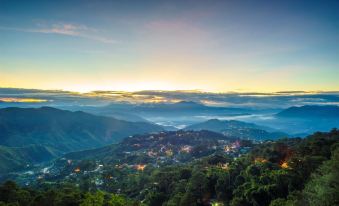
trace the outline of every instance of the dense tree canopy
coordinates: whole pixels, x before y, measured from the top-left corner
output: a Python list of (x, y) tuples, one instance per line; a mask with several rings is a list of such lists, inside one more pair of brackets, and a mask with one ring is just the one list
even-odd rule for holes
[[(55, 184), (42, 183), (30, 188), (23, 188), (10, 181), (4, 183), (0, 188), (0, 205), (79, 205), (83, 206), (92, 205), (110, 205), (114, 206), (129, 205), (172, 206), (176, 205), (189, 206), (218, 205), (245, 206), (280, 206), (285, 205), (296, 206), (300, 205), (313, 206), (322, 206), (339, 205), (339, 130), (333, 130), (328, 133), (317, 133), (307, 138), (284, 139), (276, 141), (270, 141), (260, 144), (249, 153), (237, 158), (231, 158), (226, 154), (215, 154), (180, 165), (170, 165), (158, 168), (149, 166), (141, 171), (133, 172), (129, 170), (119, 170), (113, 166), (107, 168), (101, 175), (108, 178), (100, 188), (93, 184), (93, 175), (83, 175), (79, 182), (72, 181), (72, 179), (59, 181)], [(82, 167), (94, 168), (94, 166), (88, 161), (81, 161)], [(117, 191), (124, 195), (116, 195)]]

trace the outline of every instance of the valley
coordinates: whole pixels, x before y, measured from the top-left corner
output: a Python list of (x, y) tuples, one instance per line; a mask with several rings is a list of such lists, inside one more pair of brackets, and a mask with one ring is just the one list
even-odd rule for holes
[[(55, 193), (61, 202), (67, 201), (64, 191), (71, 190), (75, 206), (104, 196), (102, 205), (110, 205), (107, 201), (114, 202), (119, 201), (126, 205), (240, 205), (244, 204), (253, 205), (257, 204), (270, 206), (282, 202), (296, 201), (296, 197), (306, 201), (310, 201), (307, 191), (312, 182), (312, 178), (328, 162), (336, 162), (336, 150), (339, 138), (337, 129), (327, 132), (317, 132), (310, 136), (306, 133), (298, 137), (296, 134), (286, 133), (275, 124), (271, 127), (264, 124), (242, 121), (229, 114), (231, 119), (211, 119), (192, 124), (179, 129), (173, 125), (164, 126), (145, 119), (152, 117), (171, 118), (187, 116), (214, 115), (220, 112), (221, 116), (233, 109), (211, 108), (188, 102), (178, 104), (162, 104), (158, 106), (135, 106), (133, 110), (130, 105), (118, 105), (126, 110), (109, 109), (112, 111), (118, 111), (121, 115), (129, 113), (128, 118), (133, 117), (134, 121), (121, 120), (114, 118), (108, 110), (102, 111), (93, 107), (85, 112), (63, 110), (51, 107), (31, 108), (19, 108), (13, 107), (0, 109), (1, 144), (0, 149), (0, 180), (4, 185), (0, 186), (0, 190), (11, 190), (5, 188), (7, 184), (15, 184), (18, 191), (30, 188), (39, 193), (43, 190)], [(273, 115), (293, 124), (299, 121), (327, 121), (326, 127), (331, 127), (338, 119), (332, 112), (326, 117), (327, 106), (320, 117), (310, 118), (312, 111), (299, 108), (308, 114), (304, 118), (296, 107), (292, 109), (297, 115), (280, 117), (282, 113), (291, 112), (289, 108)], [(42, 193), (42, 198), (48, 199), (48, 193)], [(297, 192), (300, 196), (293, 196), (289, 191)], [(29, 192), (33, 202), (35, 203), (34, 194)], [(95, 114), (107, 114), (107, 116), (99, 116)], [(322, 107), (317, 107), (318, 114)], [(280, 190), (278, 195), (273, 191)], [(256, 196), (257, 192), (264, 196)], [(263, 181), (259, 176), (268, 180)], [(61, 189), (56, 193), (55, 188)]]

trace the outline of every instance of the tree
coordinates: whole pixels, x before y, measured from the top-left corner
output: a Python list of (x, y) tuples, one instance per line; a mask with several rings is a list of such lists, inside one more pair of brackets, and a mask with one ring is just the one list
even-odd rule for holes
[(191, 191), (187, 191), (189, 192), (186, 192), (182, 198), (181, 197), (180, 204), (178, 205), (183, 206), (197, 206), (197, 201), (195, 196)]
[(98, 192), (91, 194), (93, 193), (86, 193), (84, 198), (81, 203), (80, 206), (102, 206), (104, 203), (104, 193), (100, 191), (96, 191)]
[(311, 206), (324, 206), (339, 205), (339, 178), (338, 180), (339, 174), (339, 147), (333, 153), (331, 160), (324, 162), (322, 166), (318, 169), (316, 173), (311, 176), (311, 179), (306, 185), (303, 193), (306, 200)]
[(177, 193), (165, 203), (164, 206), (176, 206), (180, 205), (181, 199), (182, 199), (184, 194), (182, 193)]
[(152, 191), (150, 192), (149, 192), (146, 198), (146, 201), (144, 201), (148, 204), (146, 205), (152, 206), (156, 206), (161, 205), (165, 202), (167, 198), (165, 194), (161, 192), (156, 192)]
[(230, 178), (230, 174), (228, 172), (226, 173), (222, 173), (224, 174), (220, 175), (216, 183), (215, 187), (215, 191), (218, 199), (228, 202), (232, 199), (232, 191), (233, 187), (232, 187)]
[(119, 195), (113, 194), (107, 202), (107, 205), (110, 206), (125, 206), (129, 205), (129, 202), (123, 197)]
[(195, 200), (195, 202), (197, 202), (201, 204), (205, 202), (207, 197), (208, 199), (209, 197), (208, 196), (210, 192), (208, 189), (209, 187), (209, 183), (207, 178), (205, 174), (201, 171), (197, 169), (196, 168), (193, 172), (192, 176), (190, 179), (188, 186), (188, 188), (184, 197), (185, 200), (185, 198), (190, 201), (192, 200), (192, 196)]

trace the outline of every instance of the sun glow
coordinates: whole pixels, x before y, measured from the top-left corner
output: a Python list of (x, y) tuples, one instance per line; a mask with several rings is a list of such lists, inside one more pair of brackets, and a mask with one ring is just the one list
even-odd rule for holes
[(5, 97), (6, 98), (0, 98), (0, 102), (13, 103), (36, 103), (47, 102), (48, 100), (43, 99), (27, 98), (11, 98), (13, 97), (9, 98)]
[(87, 84), (67, 85), (63, 85), (62, 89), (64, 90), (83, 93), (86, 93), (94, 91), (117, 91), (132, 92), (148, 90), (160, 90), (165, 91), (188, 90), (195, 90), (195, 88), (190, 88), (175, 83), (171, 83), (163, 81), (135, 81), (137, 82), (127, 80), (125, 81), (120, 81), (108, 82), (110, 83), (104, 82), (100, 83), (100, 82), (93, 84)]

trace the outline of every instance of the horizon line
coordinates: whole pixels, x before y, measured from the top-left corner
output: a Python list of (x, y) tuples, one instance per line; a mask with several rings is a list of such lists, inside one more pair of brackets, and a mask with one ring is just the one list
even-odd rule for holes
[(110, 90), (104, 89), (106, 90), (92, 90), (84, 92), (80, 91), (63, 89), (48, 89), (17, 87), (1, 87), (0, 85), (0, 89), (7, 89), (28, 90), (44, 91), (59, 92), (64, 92), (82, 94), (109, 93), (132, 93), (153, 92), (168, 92), (189, 93), (200, 93), (221, 94), (281, 94), (279, 95), (287, 94), (291, 94), (302, 93), (306, 94), (327, 93), (339, 93), (339, 90), (290, 90), (266, 91), (232, 91), (209, 91), (198, 89), (181, 89), (169, 90), (163, 89), (155, 90), (151, 89), (147, 90), (137, 90), (133, 91), (123, 90), (113, 90), (115, 89)]

